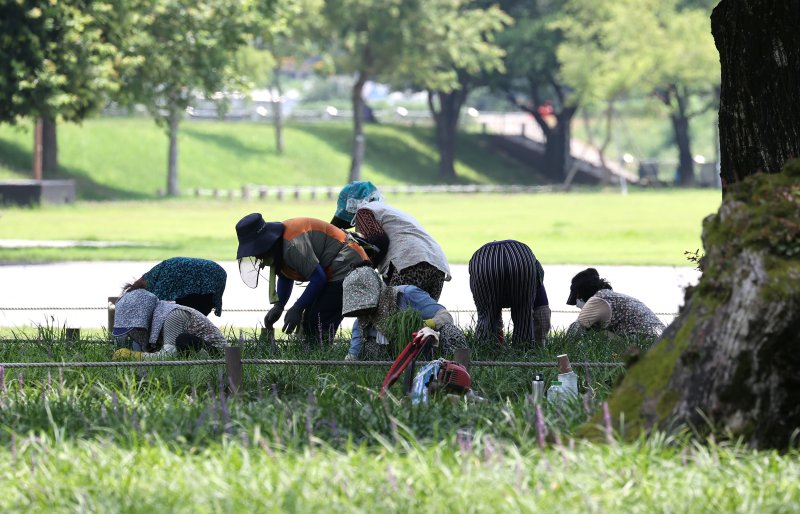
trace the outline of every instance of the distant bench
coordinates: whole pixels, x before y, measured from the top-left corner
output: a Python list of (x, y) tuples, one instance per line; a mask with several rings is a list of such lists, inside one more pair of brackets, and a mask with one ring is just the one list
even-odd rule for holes
[(43, 203), (59, 204), (74, 203), (76, 194), (75, 180), (33, 180), (17, 179), (15, 180), (0, 180), (0, 204), (9, 205), (31, 206)]

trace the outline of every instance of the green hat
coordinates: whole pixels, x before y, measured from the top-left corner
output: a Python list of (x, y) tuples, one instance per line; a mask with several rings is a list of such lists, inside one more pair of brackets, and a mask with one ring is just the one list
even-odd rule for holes
[(374, 201), (382, 201), (382, 196), (376, 186), (368, 181), (354, 181), (342, 188), (338, 197), (336, 213), (331, 223), (338, 226), (341, 225), (336, 223), (337, 219), (342, 220), (351, 226), (353, 225), (353, 219), (357, 210), (365, 204)]

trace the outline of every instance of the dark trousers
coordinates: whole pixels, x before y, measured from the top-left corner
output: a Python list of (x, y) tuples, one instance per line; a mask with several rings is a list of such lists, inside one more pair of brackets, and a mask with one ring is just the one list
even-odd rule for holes
[(327, 282), (317, 297), (303, 313), (302, 330), (307, 338), (316, 341), (330, 340), (334, 338), (342, 320), (342, 298), (343, 292), (342, 285), (343, 281)]
[(210, 293), (206, 294), (190, 294), (174, 300), (177, 304), (193, 308), (202, 313), (203, 315), (208, 316), (213, 308), (213, 294)]
[(533, 311), (537, 288), (541, 279), (539, 266), (533, 253), (527, 245), (517, 241), (510, 240), (490, 243), (483, 246), (474, 253), (469, 262), (470, 287), (478, 314), (478, 318), (475, 335), (478, 340), (502, 339), (503, 327), (502, 308), (510, 308), (513, 325), (512, 341), (516, 344), (532, 344), (534, 340), (534, 322)]

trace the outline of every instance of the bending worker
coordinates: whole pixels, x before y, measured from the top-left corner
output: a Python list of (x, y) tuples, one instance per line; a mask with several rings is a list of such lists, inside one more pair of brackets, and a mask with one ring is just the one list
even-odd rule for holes
[(264, 318), (264, 325), (271, 328), (282, 315), (293, 288), (293, 281), (308, 283), (303, 293), (285, 314), (283, 332), (291, 334), (301, 329), (304, 334), (317, 340), (333, 338), (342, 320), (342, 281), (351, 268), (368, 260), (365, 252), (353, 238), (345, 232), (322, 220), (302, 217), (289, 219), (283, 222), (265, 222), (260, 212), (246, 215), (237, 223), (236, 230), (239, 243), (237, 252), (240, 274), (245, 284), (252, 288), (257, 286), (261, 270), (269, 266), (269, 289), (270, 301), (273, 305)]
[(211, 354), (218, 353), (228, 345), (227, 340), (216, 326), (202, 313), (192, 308), (161, 300), (145, 289), (138, 289), (126, 293), (117, 301), (115, 309), (113, 336), (120, 340), (129, 342), (129, 347), (121, 348), (115, 351), (112, 360), (160, 358), (171, 356), (177, 353), (205, 350)]
[(502, 345), (505, 341), (502, 313), (502, 308), (510, 308), (513, 325), (512, 343), (518, 347), (536, 344), (543, 345), (551, 326), (551, 312), (544, 284), (544, 270), (530, 248), (524, 243), (513, 240), (488, 242), (474, 253), (469, 262), (470, 289), (478, 312), (478, 318), (475, 334), (478, 340), (493, 340)]
[[(449, 312), (426, 292), (413, 285), (387, 286), (374, 269), (368, 266), (363, 266), (355, 269), (346, 276), (343, 285), (343, 315), (357, 318), (353, 327), (350, 348), (345, 360), (357, 360), (365, 354), (369, 358), (388, 355), (392, 358), (397, 357), (393, 353), (404, 346), (410, 339), (412, 332), (428, 327), (438, 332), (439, 347), (446, 354), (453, 354), (456, 348), (467, 348), (465, 335), (455, 324)], [(404, 327), (403, 317), (409, 310), (416, 311), (409, 314), (418, 321), (418, 325)]]
[(655, 338), (660, 336), (665, 327), (656, 314), (638, 299), (613, 291), (609, 282), (601, 278), (596, 268), (587, 268), (574, 276), (572, 280), (567, 304), (578, 306), (581, 310), (577, 320), (571, 324), (567, 332), (570, 335), (580, 335), (591, 329), (600, 329), (619, 336), (642, 336)]
[(377, 248), (377, 253), (371, 256), (371, 260), (389, 285), (413, 285), (427, 292), (435, 301), (440, 298), (444, 282), (451, 279), (449, 266), (445, 254), (441, 247), (414, 217), (385, 203), (381, 194), (370, 181), (355, 181), (342, 188), (338, 199), (336, 212), (331, 223), (340, 228), (345, 229), (355, 226), (356, 232)]
[(214, 261), (204, 259), (183, 257), (175, 257), (163, 261), (156, 265), (134, 282), (123, 287), (122, 293), (139, 289), (144, 289), (156, 295), (160, 300), (173, 301), (178, 304), (193, 308), (207, 316), (213, 310), (217, 316), (221, 316), (222, 304), (222, 298), (226, 285), (227, 275), (224, 269)]

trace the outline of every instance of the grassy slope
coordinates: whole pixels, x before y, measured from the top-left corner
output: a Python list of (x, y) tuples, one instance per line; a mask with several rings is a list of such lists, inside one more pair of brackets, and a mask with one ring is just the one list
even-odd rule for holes
[[(689, 265), (683, 253), (700, 248), (701, 219), (717, 209), (720, 200), (718, 191), (691, 190), (687, 191), (638, 191), (622, 197), (618, 192), (514, 195), (400, 195), (388, 197), (387, 201), (415, 216), (440, 243), (452, 263), (466, 263), (477, 248), (487, 241), (512, 238), (527, 242), (544, 263), (579, 263), (657, 265)], [(6, 209), (0, 218), (0, 239), (58, 239), (100, 241), (131, 241), (141, 245), (136, 247), (49, 249), (0, 249), (0, 261), (43, 260), (156, 260), (179, 254), (222, 260), (232, 260), (237, 243), (234, 228), (236, 221), (249, 212), (261, 211), (267, 219), (280, 220), (302, 215), (329, 220), (335, 209), (335, 201), (326, 199), (293, 201), (189, 200), (139, 202), (83, 203), (70, 206), (50, 206), (34, 209)]]
[[(352, 131), (349, 124), (341, 123), (290, 125), (285, 130), (285, 154), (275, 154), (273, 127), (263, 123), (225, 123), (214, 121), (184, 121), (179, 136), (179, 185), (185, 191), (196, 187), (215, 188), (238, 188), (246, 184), (341, 186), (346, 182)], [(86, 121), (83, 125), (63, 124), (59, 126), (59, 157), (62, 170), (59, 177), (74, 177), (80, 182), (79, 195), (85, 199), (129, 198), (153, 197), (166, 185), (167, 137), (151, 120), (143, 118), (101, 118)], [(407, 183), (429, 184), (438, 182), (437, 155), (431, 129), (370, 125), (366, 127), (367, 143), (363, 178), (380, 184)], [(517, 162), (487, 151), (479, 135), (463, 134), (459, 138), (457, 172), (460, 182), (532, 184), (537, 180), (536, 175)], [(29, 178), (31, 163), (31, 131), (2, 125), (0, 129), (0, 178)]]

